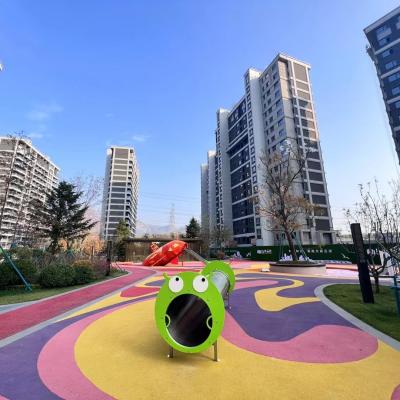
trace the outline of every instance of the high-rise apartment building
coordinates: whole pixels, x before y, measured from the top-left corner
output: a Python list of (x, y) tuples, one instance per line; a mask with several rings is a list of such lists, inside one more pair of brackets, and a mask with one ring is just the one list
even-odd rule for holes
[(201, 225), (203, 233), (211, 233), (215, 229), (216, 225), (216, 221), (215, 217), (216, 213), (216, 201), (215, 197), (216, 189), (216, 182), (215, 177), (216, 171), (215, 167), (216, 153), (213, 149), (207, 152), (207, 163), (201, 165)]
[(366, 48), (375, 65), (383, 96), (395, 145), (396, 150), (400, 163), (400, 6), (387, 14), (364, 29), (365, 34), (369, 42), (370, 46)]
[[(315, 150), (310, 153), (300, 182), (296, 183), (295, 192), (320, 208), (317, 215), (308, 215), (299, 222), (303, 226), (295, 235), (304, 244), (319, 244), (335, 242), (327, 188), (316, 120), (310, 80), (310, 65), (283, 54), (278, 54), (269, 66), (263, 71), (248, 69), (244, 76), (245, 95), (229, 110), (221, 109), (217, 110), (216, 149), (214, 174), (209, 158), (208, 167), (208, 176), (214, 179), (209, 181), (208, 193), (209, 201), (208, 216), (210, 224), (231, 230), (235, 242), (239, 245), (275, 245), (281, 243), (281, 234), (272, 230), (266, 218), (260, 214), (256, 202), (263, 185), (263, 170), (260, 166), (260, 156), (272, 154), (284, 143), (289, 141), (300, 149), (311, 148)], [(201, 193), (205, 197), (205, 189)]]
[(34, 228), (31, 217), (37, 202), (44, 202), (48, 193), (57, 186), (59, 169), (49, 158), (41, 153), (33, 146), (31, 141), (27, 139), (11, 137), (0, 137), (0, 245), (7, 249), (12, 244), (24, 244), (34, 239), (33, 234)]
[(139, 170), (134, 149), (130, 147), (111, 146), (107, 151), (106, 167), (104, 184), (102, 208), (101, 227), (101, 235), (103, 239), (107, 240), (111, 239), (115, 236), (118, 223), (122, 220), (125, 222), (133, 237), (135, 235), (136, 227), (138, 196)]

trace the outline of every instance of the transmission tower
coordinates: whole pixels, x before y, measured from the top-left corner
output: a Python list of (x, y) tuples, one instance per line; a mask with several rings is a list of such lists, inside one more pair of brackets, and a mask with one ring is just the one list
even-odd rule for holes
[(176, 237), (177, 237), (177, 233), (175, 217), (175, 206), (173, 202), (171, 205), (170, 216), (169, 220), (170, 232)]

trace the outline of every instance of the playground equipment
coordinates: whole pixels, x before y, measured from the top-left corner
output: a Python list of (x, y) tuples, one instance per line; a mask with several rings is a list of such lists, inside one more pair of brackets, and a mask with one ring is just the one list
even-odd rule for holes
[(185, 242), (178, 240), (174, 240), (170, 242), (159, 248), (156, 246), (152, 245), (153, 252), (144, 260), (143, 265), (146, 266), (163, 266), (169, 263), (178, 257), (188, 246)]
[(233, 290), (235, 283), (235, 277), (232, 269), (227, 263), (220, 261), (205, 262), (205, 267), (200, 273), (185, 271), (171, 277), (164, 273), (165, 281), (158, 294), (155, 305), (155, 314), (156, 324), (161, 336), (169, 346), (169, 357), (173, 358), (173, 350), (189, 353), (198, 353), (214, 345), (214, 361), (218, 361), (217, 346), (217, 340), (223, 329), (225, 314), (225, 307), (224, 300), (227, 299), (229, 308), (229, 295)]

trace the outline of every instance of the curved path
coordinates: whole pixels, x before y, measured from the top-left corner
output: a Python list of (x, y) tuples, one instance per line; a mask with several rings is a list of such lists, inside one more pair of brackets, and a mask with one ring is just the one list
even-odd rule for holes
[[(59, 399), (170, 399), (179, 400), (212, 398), (219, 399), (326, 400), (370, 399), (379, 400), (400, 400), (400, 380), (396, 372), (400, 363), (400, 352), (373, 333), (359, 326), (321, 301), (315, 292), (324, 284), (356, 281), (351, 279), (315, 276), (296, 276), (289, 274), (260, 273), (262, 263), (233, 262), (237, 283), (230, 300), (231, 308), (226, 314), (224, 332), (218, 341), (220, 363), (211, 362), (211, 349), (196, 355), (177, 353), (173, 359), (166, 358), (167, 348), (154, 325), (154, 298), (164, 279), (159, 268), (145, 269), (137, 265), (128, 267), (134, 274), (78, 291), (24, 307), (24, 315), (33, 323), (47, 319), (32, 330), (26, 329), (22, 332), (0, 342), (0, 364), (8, 367), (0, 369), (0, 400)], [(8, 322), (14, 325), (12, 319), (21, 316), (19, 309), (9, 313)], [(166, 268), (170, 276), (179, 273), (180, 267)], [(26, 314), (40, 311), (40, 318)], [(199, 270), (199, 266), (191, 264), (191, 268)], [(209, 385), (213, 381), (218, 381), (218, 385)]]
[(108, 280), (66, 293), (31, 303), (13, 310), (5, 312), (0, 314), (0, 340), (25, 330), (59, 315), (83, 305), (115, 291), (152, 275), (155, 272), (144, 268), (136, 268), (124, 267), (132, 273)]

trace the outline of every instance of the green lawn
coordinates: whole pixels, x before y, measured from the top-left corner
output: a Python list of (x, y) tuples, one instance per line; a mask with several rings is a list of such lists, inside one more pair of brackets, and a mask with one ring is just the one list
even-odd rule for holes
[[(90, 285), (90, 284), (83, 284), (85, 285), (80, 285), (58, 288), (42, 288), (37, 285), (33, 285), (33, 291), (26, 291), (24, 287), (15, 287), (5, 288), (0, 290), (0, 305), (19, 303), (24, 302), (37, 300), (52, 296)], [(91, 283), (92, 284), (116, 277), (126, 274), (126, 271), (112, 271), (111, 275), (107, 277), (97, 280)]]
[(388, 335), (400, 341), (400, 318), (397, 313), (397, 311), (394, 294), (390, 287), (385, 286), (381, 286), (379, 295), (374, 293), (375, 300), (375, 304), (363, 304), (359, 285), (341, 284), (335, 284), (325, 288), (324, 293), (328, 299), (332, 301), (361, 320)]

